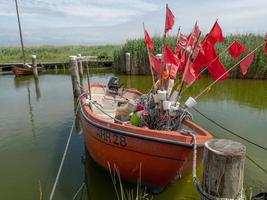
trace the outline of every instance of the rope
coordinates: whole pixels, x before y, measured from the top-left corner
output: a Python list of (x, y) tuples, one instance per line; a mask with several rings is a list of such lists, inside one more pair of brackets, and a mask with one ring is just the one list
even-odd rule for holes
[(80, 192), (85, 186), (85, 182), (83, 182), (73, 197), (72, 200), (75, 200)]
[(196, 173), (196, 169), (197, 153), (197, 143), (196, 136), (193, 134), (189, 132), (187, 133), (192, 136), (193, 144), (193, 160), (192, 171), (193, 181), (197, 189), (201, 196), (201, 199), (210, 200), (244, 200), (245, 198), (243, 187), (236, 198), (219, 198), (209, 194), (204, 191), (200, 182), (197, 177)]
[[(79, 109), (78, 108), (79, 108), (79, 104), (77, 104), (77, 107), (75, 113), (74, 119), (72, 125), (68, 138), (65, 148), (61, 161), (57, 174), (52, 190), (50, 194), (49, 200), (52, 200), (54, 195), (55, 191), (62, 169), (66, 156), (70, 141), (74, 128), (77, 114)], [(80, 99), (84, 94), (84, 93), (81, 95), (80, 95), (77, 101), (78, 103)]]
[(208, 120), (221, 128), (226, 131), (232, 134), (232, 135), (236, 135), (235, 136), (240, 138), (251, 144), (256, 146), (266, 151), (267, 151), (267, 148), (249, 140), (248, 139), (241, 136), (226, 128), (220, 124), (213, 120), (208, 117), (195, 108), (193, 108), (195, 111)]

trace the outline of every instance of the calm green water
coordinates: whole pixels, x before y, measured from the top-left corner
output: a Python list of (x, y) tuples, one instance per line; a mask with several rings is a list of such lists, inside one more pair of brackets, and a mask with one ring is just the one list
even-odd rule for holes
[[(39, 87), (36, 87), (34, 79), (30, 77), (15, 79), (13, 75), (0, 75), (0, 195), (0, 199), (28, 199), (39, 199), (40, 191), (42, 191), (43, 199), (47, 199), (51, 191), (52, 187), (72, 123), (74, 111), (74, 101), (72, 95), (71, 78), (66, 74), (44, 74), (39, 77)], [(267, 81), (241, 80), (227, 80), (216, 85), (210, 92), (199, 99), (198, 109), (214, 120), (222, 124), (229, 129), (262, 145), (267, 147)], [(89, 189), (88, 194), (88, 199), (96, 200), (115, 199), (115, 195), (109, 174), (96, 165), (91, 158), (81, 159), (86, 157), (82, 132), (81, 134), (78, 124), (71, 141), (70, 147), (54, 199), (71, 199), (84, 180), (86, 180)], [(247, 147), (247, 153), (252, 160), (261, 166), (264, 170), (260, 169), (250, 160), (246, 159), (245, 178), (245, 187), (253, 186), (255, 192), (266, 191), (267, 185), (267, 165), (267, 152), (264, 151), (228, 134), (199, 115), (195, 112), (194, 119), (207, 129), (213, 132), (216, 137), (233, 139), (244, 143)], [(181, 181), (176, 182), (164, 192), (152, 198), (157, 200), (186, 199), (198, 199), (190, 175)], [(140, 76), (129, 77), (119, 76), (126, 87), (137, 87), (140, 91), (145, 92), (149, 89), (151, 81), (150, 77)], [(184, 96), (195, 95), (209, 83), (210, 79), (204, 78), (192, 88), (188, 89)], [(91, 81), (106, 82), (112, 73), (92, 74)]]

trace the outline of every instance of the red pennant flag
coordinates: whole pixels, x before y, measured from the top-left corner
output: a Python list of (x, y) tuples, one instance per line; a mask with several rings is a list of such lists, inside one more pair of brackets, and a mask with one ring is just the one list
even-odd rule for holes
[(267, 54), (267, 38), (266, 40), (264, 49), (264, 53)]
[(164, 47), (163, 54), (164, 62), (167, 64), (173, 64), (178, 66), (178, 61), (177, 59), (168, 45), (166, 44)]
[(247, 70), (249, 66), (250, 66), (253, 61), (254, 57), (254, 53), (251, 53), (250, 55), (245, 58), (245, 59), (240, 62), (240, 65), (243, 76), (247, 73)]
[(217, 56), (217, 53), (214, 46), (209, 40), (205, 40), (203, 44), (202, 43), (202, 48), (206, 59), (208, 63), (208, 64), (214, 60)]
[(165, 29), (165, 33), (172, 29), (173, 25), (174, 25), (175, 17), (172, 12), (168, 7), (167, 5), (166, 8), (166, 14)]
[(193, 49), (196, 44), (197, 40), (201, 33), (201, 32), (196, 22), (195, 24), (192, 32), (188, 37), (187, 50), (190, 51)]
[(208, 35), (207, 41), (208, 39), (211, 43), (215, 44), (217, 42), (224, 42), (224, 39), (223, 34), (221, 28), (217, 22), (216, 21), (212, 29)]
[(231, 45), (228, 50), (231, 55), (234, 59), (236, 59), (243, 53), (248, 49), (241, 44), (236, 41), (234, 41)]
[(220, 61), (218, 58), (208, 66), (208, 70), (211, 75), (212, 79), (215, 80), (220, 79), (218, 80), (223, 80), (227, 78), (228, 78), (229, 75), (226, 70), (224, 66)]
[(145, 35), (145, 41), (147, 45), (149, 48), (150, 49), (153, 51), (154, 51), (154, 46), (150, 37), (147, 31), (144, 29)]
[(184, 75), (184, 79), (183, 79), (185, 83), (189, 84), (190, 86), (197, 78), (197, 74), (193, 67), (192, 68), (192, 63), (189, 61), (188, 63), (187, 70)]
[(181, 33), (179, 37), (179, 41), (177, 45), (178, 46), (179, 46), (183, 48), (186, 48), (188, 41), (188, 39), (186, 35), (182, 34)]
[(159, 59), (150, 52), (149, 51), (149, 56), (150, 64), (156, 73), (156, 74), (160, 76), (162, 73), (162, 63), (160, 59)]
[(203, 52), (199, 51), (199, 52), (194, 61), (193, 62), (193, 67), (195, 71), (199, 74), (200, 71), (206, 66), (208, 65), (206, 64), (209, 64), (206, 59), (205, 54), (204, 56)]
[(176, 74), (179, 67), (179, 63), (177, 58), (175, 56), (170, 48), (166, 45), (164, 46), (163, 55), (164, 61), (166, 64), (166, 65), (169, 69), (170, 74), (171, 78), (171, 79), (175, 79), (176, 78)]

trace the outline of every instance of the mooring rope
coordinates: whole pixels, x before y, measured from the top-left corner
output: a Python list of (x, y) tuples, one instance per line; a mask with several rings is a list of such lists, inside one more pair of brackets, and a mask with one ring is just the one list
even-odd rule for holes
[(267, 147), (262, 146), (256, 143), (251, 141), (248, 139), (243, 137), (228, 129), (223, 126), (210, 118), (205, 115), (198, 110), (199, 109), (193, 108), (193, 110), (194, 110), (202, 116), (208, 120), (221, 128), (229, 133), (233, 134), (231, 135), (235, 135), (235, 136), (240, 138), (251, 144), (256, 146), (266, 151), (267, 151)]
[(192, 133), (188, 132), (188, 134), (192, 136), (193, 142), (193, 160), (192, 171), (193, 181), (197, 189), (201, 196), (201, 199), (208, 200), (244, 200), (245, 198), (243, 187), (241, 190), (238, 194), (236, 198), (222, 198), (216, 197), (207, 193), (204, 191), (200, 182), (197, 177), (196, 171), (197, 155), (197, 143), (196, 136)]
[(84, 96), (85, 93), (84, 93), (80, 95), (77, 100), (77, 107), (75, 111), (75, 114), (72, 125), (68, 138), (64, 151), (61, 161), (57, 174), (56, 178), (54, 182), (52, 190), (50, 194), (49, 200), (52, 200), (54, 196), (55, 191), (62, 169), (66, 156), (68, 149), (71, 137), (74, 129), (76, 118), (79, 108), (79, 102), (82, 96)]
[(72, 200), (75, 200), (80, 192), (84, 189), (85, 186), (86, 188), (85, 182), (83, 182), (73, 197)]

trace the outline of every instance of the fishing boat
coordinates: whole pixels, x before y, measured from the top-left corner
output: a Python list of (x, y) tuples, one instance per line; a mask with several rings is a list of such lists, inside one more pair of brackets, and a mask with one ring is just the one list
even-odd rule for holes
[(183, 120), (182, 128), (178, 131), (155, 130), (144, 127), (137, 127), (131, 124), (130, 121), (124, 121), (116, 120), (116, 116), (124, 103), (134, 102), (144, 94), (134, 89), (123, 89), (120, 94), (115, 91), (107, 84), (90, 84), (90, 99), (86, 93), (79, 100), (81, 120), (83, 130), (87, 149), (93, 159), (101, 166), (107, 170), (115, 166), (118, 168), (120, 176), (124, 179), (131, 182), (136, 182), (140, 177), (142, 184), (148, 186), (149, 190), (156, 193), (160, 192), (176, 179), (178, 179), (191, 172), (192, 167), (193, 145), (193, 140), (192, 133), (195, 136), (198, 150), (197, 160), (198, 164), (202, 159), (202, 154), (204, 143), (212, 138), (211, 134), (192, 121), (188, 119)]
[[(31, 75), (33, 74), (33, 68), (31, 67), (20, 67), (14, 66), (12, 69), (12, 71), (15, 75), (16, 76)], [(41, 67), (39, 67), (37, 68), (38, 72), (40, 72), (44, 69)]]

